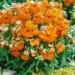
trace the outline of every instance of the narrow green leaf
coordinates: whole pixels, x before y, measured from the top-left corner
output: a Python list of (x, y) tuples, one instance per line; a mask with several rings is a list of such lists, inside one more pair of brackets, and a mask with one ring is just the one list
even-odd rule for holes
[(31, 71), (31, 70), (36, 64), (34, 61), (29, 67), (25, 73), (24, 75), (28, 75), (26, 74)]

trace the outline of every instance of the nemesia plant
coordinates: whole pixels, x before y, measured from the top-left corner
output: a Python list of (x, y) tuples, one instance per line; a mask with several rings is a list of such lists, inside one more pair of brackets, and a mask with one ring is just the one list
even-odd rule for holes
[[(16, 59), (16, 60), (16, 61), (24, 62), (25, 65), (25, 63), (26, 61), (29, 65), (26, 66), (27, 72), (25, 69), (27, 75), (29, 74), (27, 74), (30, 70), (30, 68), (35, 67), (36, 64), (36, 71), (39, 63), (40, 64), (39, 60), (42, 62), (40, 63), (47, 62), (43, 65), (46, 65), (48, 69), (48, 67), (47, 63), (51, 63), (52, 60), (58, 64), (57, 65), (61, 63), (61, 61), (59, 61), (60, 57), (61, 57), (62, 59), (61, 54), (62, 56), (66, 49), (65, 47), (65, 43), (61, 41), (59, 41), (59, 38), (63, 38), (67, 31), (70, 25), (70, 21), (68, 21), (64, 15), (64, 10), (62, 8), (62, 4), (60, 4), (57, 2), (48, 2), (47, 0), (37, 1), (29, 1), (29, 0), (24, 3), (12, 3), (12, 6), (11, 4), (10, 9), (4, 9), (0, 10), (0, 48), (2, 49), (7, 48), (8, 50), (8, 55), (10, 59), (7, 58), (7, 62), (8, 62), (12, 59)], [(37, 61), (37, 63), (33, 66), (29, 68), (30, 62), (36, 63), (34, 62)], [(22, 70), (24, 67), (24, 65), (22, 66), (21, 64)], [(57, 63), (57, 60), (60, 62), (60, 63)], [(57, 68), (59, 68), (55, 66), (55, 65), (53, 66)], [(17, 58), (18, 58), (19, 58), (18, 61)]]

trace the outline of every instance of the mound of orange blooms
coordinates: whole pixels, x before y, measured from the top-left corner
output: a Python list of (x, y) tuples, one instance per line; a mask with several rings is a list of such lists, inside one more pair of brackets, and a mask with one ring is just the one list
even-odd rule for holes
[[(8, 45), (10, 48), (10, 50), (13, 56), (18, 57), (20, 56), (23, 60), (28, 60), (32, 58), (37, 58), (35, 57), (40, 56), (45, 60), (50, 60), (54, 58), (55, 56), (55, 52), (60, 53), (62, 53), (63, 52), (65, 48), (64, 49), (64, 44), (61, 42), (57, 43), (56, 48), (55, 47), (53, 44), (50, 45), (50, 43), (53, 43), (57, 40), (58, 37), (63, 36), (65, 35), (67, 30), (69, 27), (70, 23), (66, 18), (65, 16), (64, 18), (64, 12), (62, 8), (62, 4), (56, 3), (58, 2), (53, 2), (53, 3), (46, 1), (48, 0), (44, 0), (42, 1), (38, 1), (40, 2), (34, 1), (26, 1), (26, 2), (21, 4), (19, 3), (13, 3), (11, 7), (11, 9), (7, 10), (9, 9), (4, 9), (0, 10), (0, 26), (5, 25), (5, 26), (9, 26), (12, 33), (12, 37)], [(41, 48), (42, 43), (40, 42), (44, 41), (47, 45), (49, 42), (49, 49), (44, 49), (42, 46)], [(6, 31), (1, 30), (1, 32), (5, 33)], [(29, 45), (27, 47), (27, 43), (28, 41)], [(6, 42), (5, 45), (7, 45)], [(33, 48), (36, 47), (35, 49)], [(54, 46), (51, 46), (52, 45)]]

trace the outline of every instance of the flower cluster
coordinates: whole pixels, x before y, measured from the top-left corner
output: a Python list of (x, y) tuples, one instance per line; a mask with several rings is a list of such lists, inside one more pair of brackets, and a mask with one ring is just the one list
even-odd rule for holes
[[(13, 56), (17, 57), (19, 56), (24, 60), (28, 60), (32, 58), (40, 58), (40, 57), (46, 60), (50, 60), (54, 58), (55, 56), (55, 52), (58, 53), (60, 53), (64, 51), (64, 44), (62, 42), (58, 42), (55, 46), (54, 43), (57, 39), (58, 37), (63, 36), (65, 35), (68, 28), (70, 24), (70, 22), (65, 18), (63, 9), (62, 8), (62, 4), (58, 4), (57, 2), (52, 3), (47, 1), (48, 0), (42, 0), (44, 1), (35, 2), (37, 1), (31, 2), (33, 1), (28, 1), (24, 3), (20, 4), (21, 3), (13, 3), (10, 9), (4, 9), (0, 10), (0, 36), (1, 34), (0, 39), (1, 37), (0, 42), (1, 40), (0, 44), (1, 44), (0, 46), (3, 47), (3, 45), (6, 45), (10, 47), (10, 50)], [(9, 31), (10, 31), (12, 36), (10, 40), (8, 42), (8, 39), (5, 39), (4, 34)], [(44, 49), (45, 44), (46, 46)]]

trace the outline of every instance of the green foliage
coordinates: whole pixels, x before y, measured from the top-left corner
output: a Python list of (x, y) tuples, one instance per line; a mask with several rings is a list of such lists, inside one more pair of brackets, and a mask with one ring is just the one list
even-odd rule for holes
[(12, 34), (10, 30), (8, 30), (4, 35), (6, 41), (10, 41), (12, 37)]
[(0, 9), (2, 9), (3, 2), (0, 2)]

